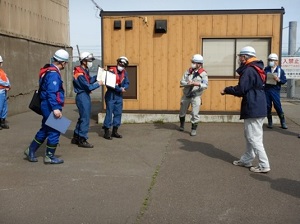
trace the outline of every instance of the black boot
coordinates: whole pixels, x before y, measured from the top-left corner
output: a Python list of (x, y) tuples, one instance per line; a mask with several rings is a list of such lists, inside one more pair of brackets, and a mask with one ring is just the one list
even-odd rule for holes
[(197, 124), (193, 124), (192, 122), (192, 129), (190, 135), (192, 136), (196, 136), (196, 130), (198, 125)]
[(267, 127), (269, 128), (273, 128), (272, 116), (270, 113), (267, 117), (268, 121), (268, 123)]
[(281, 128), (284, 129), (288, 129), (288, 128), (285, 122), (285, 118), (284, 114), (282, 114), (278, 117), (280, 118)]
[(79, 135), (78, 135), (74, 133), (73, 137), (71, 141), (71, 144), (75, 144), (78, 145), (79, 143)]
[(122, 135), (118, 134), (117, 130), (118, 132), (118, 127), (113, 127), (112, 134), (111, 136), (117, 138), (122, 138)]
[(1, 128), (4, 129), (9, 129), (9, 127), (6, 123), (5, 118), (3, 119), (1, 119), (0, 124)]
[(180, 121), (180, 129), (178, 130), (183, 131), (184, 131), (185, 117), (186, 116), (182, 117), (179, 117)]
[(104, 138), (110, 140), (112, 140), (111, 134), (110, 133), (109, 128), (104, 128), (105, 133), (104, 134)]
[(94, 146), (92, 144), (88, 143), (86, 139), (82, 137), (79, 137), (78, 147), (89, 148), (93, 148)]

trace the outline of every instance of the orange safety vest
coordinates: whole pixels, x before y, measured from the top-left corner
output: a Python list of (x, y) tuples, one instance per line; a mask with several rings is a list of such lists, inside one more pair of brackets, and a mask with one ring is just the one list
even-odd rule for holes
[(251, 62), (259, 60), (255, 57), (253, 58), (252, 58), (248, 60), (247, 60), (245, 65), (253, 67), (258, 73), (261, 78), (263, 82), (264, 83), (265, 83), (266, 77), (265, 71), (261, 68), (255, 65), (251, 64)]
[(254, 68), (255, 68), (256, 72), (257, 71), (263, 82), (264, 84), (266, 80), (266, 78), (265, 71), (259, 67), (254, 65), (248, 65), (250, 66)]
[(202, 68), (200, 68), (196, 71), (195, 72), (193, 68), (189, 68), (189, 74), (194, 74), (192, 73), (197, 72), (199, 75), (199, 77), (202, 72), (207, 72)]
[(82, 73), (89, 84), (90, 82), (90, 77), (86, 72), (81, 66), (78, 66), (74, 68), (74, 72), (73, 76), (77, 81), (78, 76), (82, 75)]
[[(9, 80), (6, 74), (3, 69), (0, 68), (0, 79), (4, 81), (5, 82), (9, 82)], [(10, 87), (8, 86), (4, 86), (0, 85), (0, 89), (6, 89)]]
[(118, 72), (117, 67), (110, 67), (109, 71), (114, 72), (112, 73), (116, 74), (116, 84), (119, 85), (121, 84), (124, 79), (125, 75), (125, 68), (122, 72), (120, 77), (118, 74)]
[(47, 73), (45, 72), (51, 71), (55, 71), (60, 74), (59, 70), (55, 67), (50, 66), (50, 64), (46, 64), (42, 69), (41, 67), (39, 74), (39, 78), (41, 78)]

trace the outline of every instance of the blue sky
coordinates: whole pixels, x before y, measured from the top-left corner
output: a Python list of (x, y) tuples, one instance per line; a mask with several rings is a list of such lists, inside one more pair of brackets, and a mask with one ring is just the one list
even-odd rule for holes
[[(231, 0), (211, 0), (207, 1), (193, 0), (127, 0), (123, 1), (117, 0), (94, 0), (104, 11), (141, 11), (164, 10), (206, 10), (241, 9), (279, 9), (284, 6), (285, 12), (283, 24), (283, 49), (288, 49), (288, 26), (290, 21), (297, 21), (297, 47), (300, 47), (300, 0), (253, 0), (249, 1)], [(92, 0), (69, 0), (70, 18), (70, 36), (71, 46), (75, 49), (74, 55), (77, 54), (76, 44), (79, 46), (80, 51), (89, 51), (93, 53), (97, 56), (100, 55), (101, 49), (101, 43), (100, 36), (101, 32), (99, 12), (92, 1)]]

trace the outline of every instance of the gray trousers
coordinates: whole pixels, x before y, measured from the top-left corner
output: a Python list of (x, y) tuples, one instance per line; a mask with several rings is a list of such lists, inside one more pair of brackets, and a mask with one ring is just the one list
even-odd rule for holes
[(250, 118), (244, 120), (244, 133), (246, 141), (246, 152), (241, 156), (240, 160), (245, 164), (252, 163), (256, 156), (258, 157), (259, 166), (261, 167), (268, 168), (270, 167), (269, 161), (263, 144), (263, 124), (264, 118)]
[(196, 124), (200, 122), (200, 116), (199, 114), (201, 102), (201, 97), (199, 96), (197, 96), (189, 98), (184, 95), (183, 95), (181, 99), (180, 105), (180, 109), (179, 116), (182, 117), (186, 116), (187, 111), (190, 105), (191, 105), (191, 110), (192, 108), (191, 115), (191, 119), (190, 119), (192, 124)]

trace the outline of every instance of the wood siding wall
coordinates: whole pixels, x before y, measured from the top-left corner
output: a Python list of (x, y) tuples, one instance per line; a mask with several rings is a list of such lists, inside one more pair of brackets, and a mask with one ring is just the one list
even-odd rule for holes
[[(131, 65), (136, 65), (138, 69), (138, 97), (136, 100), (128, 99), (124, 100), (124, 110), (176, 111), (179, 110), (182, 91), (179, 87), (179, 82), (183, 73), (190, 65), (190, 59), (193, 54), (198, 53), (202, 53), (202, 38), (262, 38), (266, 37), (271, 38), (271, 51), (279, 53), (281, 48), (281, 14), (248, 14), (198, 15), (162, 15), (144, 15), (108, 16), (102, 15), (102, 37), (103, 59), (104, 66), (114, 64), (119, 56), (124, 55), (128, 58)], [(203, 96), (203, 104), (200, 110), (207, 111), (238, 111), (240, 108), (240, 99), (232, 96), (221, 96), (219, 92), (224, 87), (230, 85), (237, 85), (238, 79), (217, 79), (209, 78), (209, 86)], [(155, 20), (167, 20), (167, 34), (158, 34), (154, 32)], [(125, 20), (133, 20), (133, 28), (125, 30)], [(121, 29), (115, 31), (114, 26), (114, 20), (121, 20)]]

